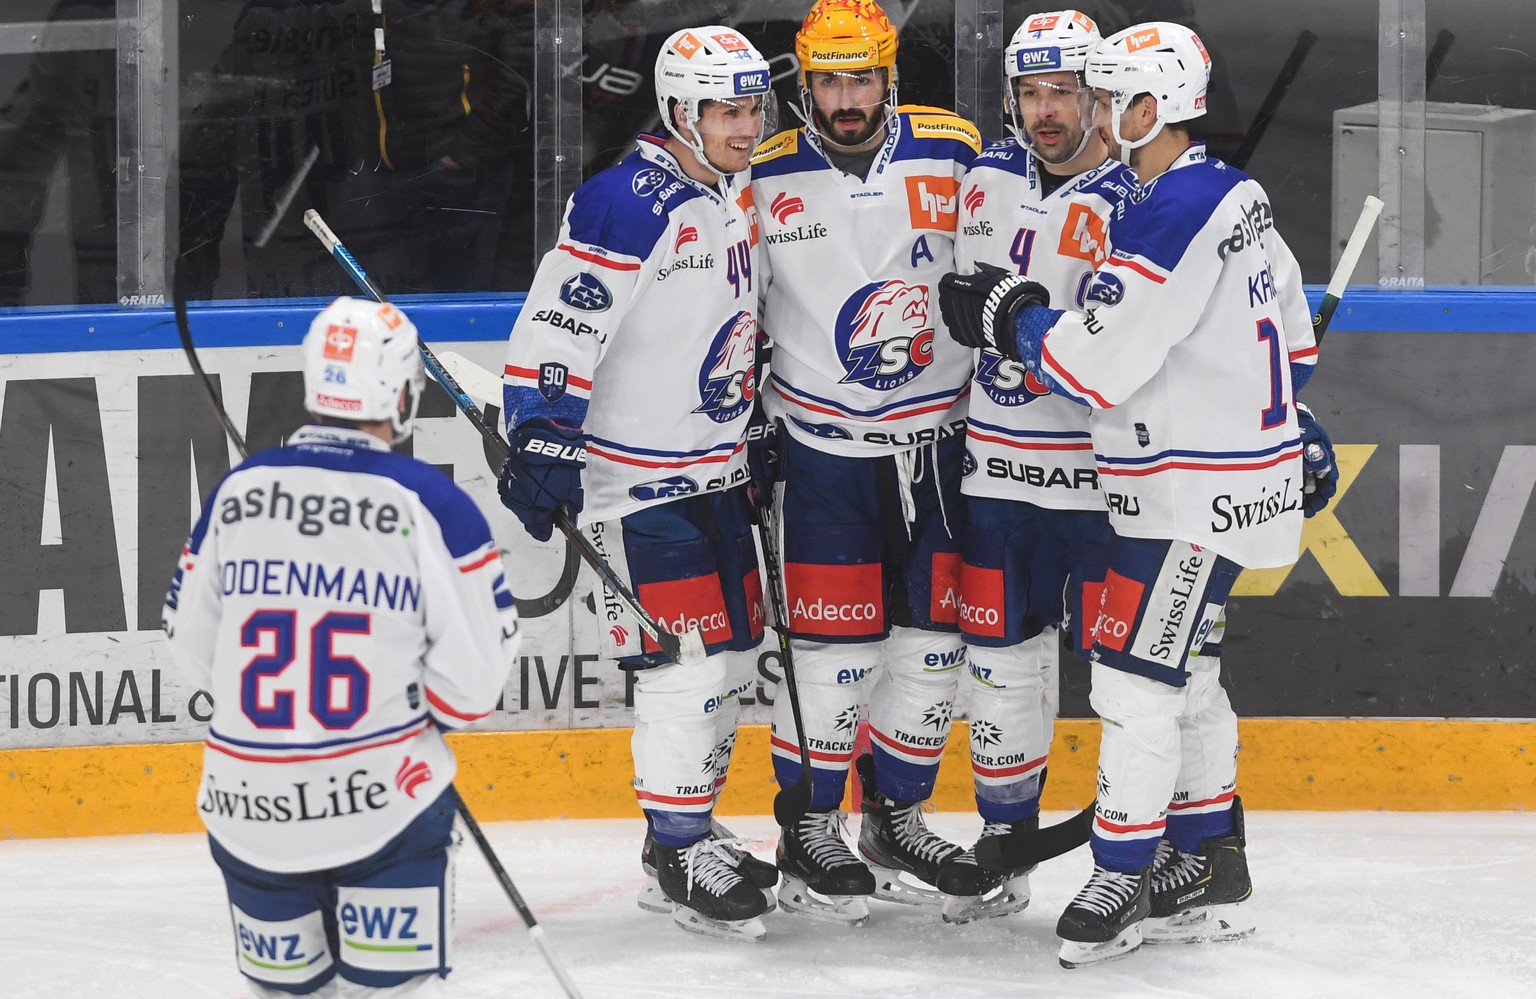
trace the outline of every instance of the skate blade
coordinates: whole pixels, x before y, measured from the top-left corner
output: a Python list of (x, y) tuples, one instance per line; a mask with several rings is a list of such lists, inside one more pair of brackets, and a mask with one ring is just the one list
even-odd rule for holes
[(1170, 917), (1148, 917), (1143, 923), (1143, 938), (1147, 944), (1165, 944), (1223, 942), (1246, 938), (1257, 930), (1253, 915), (1237, 903), (1202, 907)]
[(822, 921), (856, 927), (864, 926), (868, 922), (869, 914), (868, 898), (864, 896), (825, 896), (811, 891), (802, 880), (786, 874), (782, 877), (777, 896), (779, 908), (787, 913), (791, 912)]
[(674, 906), (671, 900), (666, 897), (655, 877), (651, 875), (637, 892), (636, 902), (639, 908), (646, 911), (661, 914), (669, 914), (673, 912)]
[(1022, 911), (1027, 908), (1031, 898), (1028, 876), (1022, 875), (1004, 883), (990, 895), (974, 896), (946, 895), (943, 899), (941, 915), (944, 922), (955, 925), (959, 925), (979, 919), (998, 917)]
[(1139, 923), (1128, 927), (1112, 940), (1106, 942), (1092, 943), (1063, 940), (1058, 956), (1062, 968), (1071, 969), (1097, 964), (1127, 956), (1139, 948), (1142, 943), (1141, 927)]
[(672, 912), (674, 922), (683, 929), (693, 933), (719, 938), (755, 942), (766, 935), (766, 929), (760, 917), (752, 917), (744, 920), (728, 921), (711, 919), (685, 906), (677, 905)]
[(875, 898), (887, 901), (914, 906), (941, 905), (946, 897), (944, 893), (917, 879), (914, 875), (892, 868), (883, 867), (871, 862), (866, 854), (862, 858), (876, 878)]

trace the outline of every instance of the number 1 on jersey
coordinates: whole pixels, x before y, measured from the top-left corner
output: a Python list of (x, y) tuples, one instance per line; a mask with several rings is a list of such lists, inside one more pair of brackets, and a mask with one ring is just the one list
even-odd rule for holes
[(1283, 396), (1283, 382), (1281, 374), (1282, 352), (1280, 332), (1272, 320), (1265, 318), (1257, 322), (1257, 339), (1268, 347), (1270, 386), (1270, 405), (1261, 412), (1261, 429), (1270, 429), (1281, 425), (1285, 422), (1287, 404)]

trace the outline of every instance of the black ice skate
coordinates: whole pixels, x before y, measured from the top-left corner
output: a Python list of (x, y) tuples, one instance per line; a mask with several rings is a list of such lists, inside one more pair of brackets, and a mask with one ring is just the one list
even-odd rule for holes
[(782, 828), (777, 853), (777, 863), (782, 879), (778, 892), (779, 905), (785, 912), (796, 912), (829, 921), (858, 926), (866, 922), (869, 915), (868, 897), (876, 888), (874, 876), (854, 855), (843, 838), (844, 813), (835, 810), (828, 812), (808, 812), (795, 825)]
[(907, 904), (940, 904), (945, 896), (937, 887), (941, 866), (965, 853), (963, 849), (930, 831), (923, 820), (921, 803), (899, 804), (879, 793), (875, 781), (873, 757), (867, 754), (858, 759), (857, 768), (863, 790), (861, 827), (858, 845), (860, 857), (871, 867), (876, 879), (875, 897)]
[(1063, 941), (1059, 953), (1060, 964), (1065, 968), (1075, 968), (1127, 955), (1139, 948), (1142, 942), (1141, 924), (1151, 909), (1150, 867), (1135, 873), (1114, 872), (1096, 865), (1089, 881), (1068, 906), (1058, 921), (1057, 934)]
[[(717, 821), (713, 820), (707, 837), (719, 844), (723, 853), (744, 879), (762, 892), (769, 910), (775, 907), (774, 889), (778, 881), (778, 868), (773, 864), (762, 860), (745, 850), (743, 841)], [(642, 848), (641, 859), (642, 870), (646, 879), (638, 890), (637, 903), (641, 909), (658, 913), (670, 913), (674, 910), (671, 901), (664, 895), (657, 881), (656, 869), (652, 854), (654, 840), (648, 827)]]
[(1024, 910), (1030, 902), (1029, 875), (1036, 865), (1001, 871), (985, 870), (976, 861), (976, 848), (989, 838), (1019, 833), (1030, 834), (1039, 829), (1039, 816), (1033, 816), (1013, 823), (986, 822), (976, 845), (941, 866), (936, 887), (945, 895), (942, 905), (942, 917), (945, 922), (958, 924), (977, 919), (1004, 915)]
[(673, 848), (655, 842), (651, 851), (661, 892), (672, 904), (673, 920), (685, 929), (702, 934), (755, 941), (767, 932), (759, 917), (769, 909), (760, 890), (744, 880), (726, 856), (720, 843), (707, 837), (687, 847)]
[(1233, 833), (1201, 841), (1198, 853), (1186, 853), (1175, 848), (1166, 840), (1160, 841), (1158, 855), (1151, 872), (1152, 910), (1142, 929), (1147, 943), (1181, 943), (1234, 940), (1251, 935), (1256, 928), (1251, 913), (1242, 905), (1253, 893), (1246, 859), (1244, 821), (1240, 800), (1234, 799), (1232, 811)]

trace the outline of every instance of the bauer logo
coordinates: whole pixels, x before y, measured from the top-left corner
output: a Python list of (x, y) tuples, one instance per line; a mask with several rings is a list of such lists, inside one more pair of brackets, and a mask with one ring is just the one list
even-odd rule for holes
[(1017, 50), (1015, 70), (1020, 73), (1043, 70), (1059, 69), (1062, 63), (1060, 46), (1043, 46)]
[(648, 197), (652, 195), (667, 182), (667, 175), (661, 169), (649, 169), (633, 177), (632, 189), (637, 196)]
[(629, 491), (632, 498), (643, 502), (691, 495), (699, 492), (699, 486), (693, 479), (679, 475), (632, 486)]
[(769, 89), (769, 73), (765, 70), (753, 70), (737, 72), (734, 78), (736, 94), (741, 95), (764, 93)]
[(877, 391), (891, 391), (917, 377), (933, 360), (935, 330), (930, 320), (929, 290), (926, 285), (912, 284), (894, 279), (865, 285), (846, 300), (836, 319), (834, 337), (845, 372), (842, 382), (860, 384)]
[(539, 376), (539, 390), (541, 394), (548, 402), (553, 403), (562, 398), (566, 391), (568, 383), (568, 367), (564, 364), (556, 362), (546, 362), (540, 365)]
[(741, 417), (751, 405), (755, 392), (757, 322), (753, 315), (745, 310), (736, 313), (716, 332), (698, 378), (701, 403), (693, 412), (705, 414), (716, 423), (726, 423)]
[(563, 302), (576, 309), (587, 312), (601, 312), (606, 310), (612, 305), (612, 297), (610, 292), (598, 278), (591, 274), (583, 272), (571, 276), (561, 286), (559, 296)]

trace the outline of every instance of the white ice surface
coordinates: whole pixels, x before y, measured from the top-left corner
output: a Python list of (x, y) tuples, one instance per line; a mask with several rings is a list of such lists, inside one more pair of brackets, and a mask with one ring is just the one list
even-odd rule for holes
[[(587, 998), (716, 999), (823, 996), (896, 999), (1027, 996), (1116, 997), (1536, 997), (1536, 814), (1253, 813), (1247, 818), (1258, 934), (1241, 943), (1151, 947), (1098, 967), (1065, 971), (1056, 962), (1055, 920), (1089, 870), (1086, 849), (1045, 865), (1034, 876), (1034, 901), (1024, 913), (959, 927), (944, 926), (936, 911), (876, 902), (866, 928), (843, 928), (777, 912), (765, 916), (769, 936), (755, 944), (699, 937), (635, 906), (640, 820), (558, 821), (487, 824), (487, 834)], [(246, 994), (234, 963), (221, 882), (200, 835), (0, 842), (0, 997), (53, 999), (236, 999)], [(467, 843), (458, 860), (458, 927), (450, 994), (463, 997), (558, 997), (562, 994), (474, 846)], [(757, 817), (726, 820), (762, 856), (772, 855), (773, 820)], [(936, 831), (966, 842), (980, 829), (976, 817), (947, 812), (929, 817)]]

